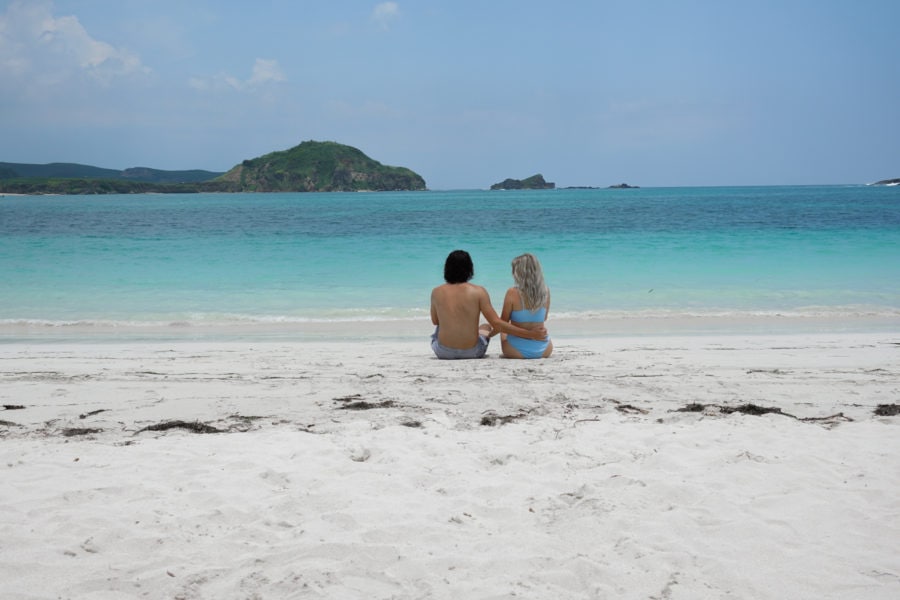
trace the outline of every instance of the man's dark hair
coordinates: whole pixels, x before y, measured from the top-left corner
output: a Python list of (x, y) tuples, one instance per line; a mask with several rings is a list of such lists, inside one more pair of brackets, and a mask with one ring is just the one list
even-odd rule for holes
[(469, 281), (474, 275), (474, 268), (472, 260), (468, 252), (461, 250), (455, 250), (448, 255), (445, 263), (444, 272), (444, 278), (447, 283), (463, 283)]

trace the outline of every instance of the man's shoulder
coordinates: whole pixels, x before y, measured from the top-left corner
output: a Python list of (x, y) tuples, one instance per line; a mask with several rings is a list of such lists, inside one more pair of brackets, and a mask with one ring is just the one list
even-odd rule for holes
[(461, 283), (444, 283), (433, 288), (432, 292), (435, 292), (443, 290), (456, 290), (473, 291), (471, 290), (480, 291), (486, 291), (484, 287), (470, 282), (463, 282)]

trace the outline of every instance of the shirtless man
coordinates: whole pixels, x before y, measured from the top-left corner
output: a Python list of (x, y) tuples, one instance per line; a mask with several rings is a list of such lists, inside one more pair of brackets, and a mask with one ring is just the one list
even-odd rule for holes
[[(488, 293), (483, 287), (469, 283), (474, 274), (474, 268), (470, 255), (462, 250), (454, 250), (446, 259), (444, 273), (446, 283), (434, 288), (431, 295), (431, 319), (436, 328), (432, 338), (432, 348), (439, 359), (483, 358), (491, 336), (502, 332), (529, 339), (543, 339), (547, 337), (546, 329), (542, 326), (535, 329), (524, 329), (502, 321), (492, 306)], [(487, 319), (488, 324), (479, 324), (481, 314)]]

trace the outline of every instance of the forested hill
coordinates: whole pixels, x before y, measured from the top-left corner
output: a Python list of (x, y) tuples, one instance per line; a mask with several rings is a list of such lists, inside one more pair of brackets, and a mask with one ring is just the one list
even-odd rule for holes
[(202, 170), (168, 171), (140, 167), (120, 171), (70, 163), (56, 163), (44, 165), (13, 163), (0, 163), (0, 193), (40, 194), (175, 193), (209, 192), (382, 191), (427, 189), (421, 176), (407, 168), (382, 165), (355, 148), (333, 142), (306, 141), (289, 150), (273, 152), (253, 159), (245, 160), (224, 174)]
[(117, 170), (73, 163), (60, 163), (38, 164), (0, 162), (0, 179), (30, 178), (57, 179), (98, 179), (130, 181), (152, 183), (191, 183), (211, 180), (223, 174), (222, 172), (215, 172), (200, 170), (169, 171), (142, 167), (129, 168), (121, 171)]
[(253, 159), (244, 161), (216, 180), (234, 185), (241, 191), (364, 191), (423, 190), (427, 187), (421, 176), (407, 168), (386, 166), (372, 159), (356, 148), (332, 142), (307, 141), (288, 150), (275, 152)]

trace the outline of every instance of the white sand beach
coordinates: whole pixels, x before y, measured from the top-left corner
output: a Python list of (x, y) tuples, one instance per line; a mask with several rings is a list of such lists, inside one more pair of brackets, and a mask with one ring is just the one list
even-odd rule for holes
[(0, 586), (3, 599), (229, 598), (373, 598), (896, 599), (900, 592), (900, 416), (879, 416), (877, 406), (900, 404), (900, 333), (808, 333), (747, 335), (560, 337), (549, 361), (501, 360), (496, 340), (485, 360), (447, 362), (434, 359), (425, 340), (295, 341), (14, 342), (0, 345), (0, 466)]

